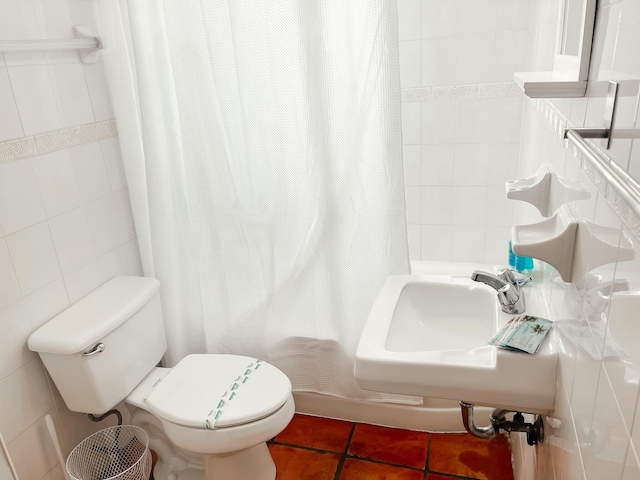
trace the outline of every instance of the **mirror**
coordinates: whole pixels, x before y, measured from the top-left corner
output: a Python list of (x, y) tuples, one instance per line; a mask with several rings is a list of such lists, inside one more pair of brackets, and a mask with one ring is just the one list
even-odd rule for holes
[(556, 53), (552, 72), (520, 72), (514, 74), (516, 82), (523, 90), (524, 94), (532, 98), (564, 98), (583, 97), (586, 92), (595, 20), (596, 0), (560, 0), (557, 20)]
[(561, 0), (558, 18), (558, 24), (556, 56), (554, 63), (554, 71), (560, 73), (568, 78), (586, 82), (588, 78), (588, 74), (594, 25), (596, 0)]
[(582, 18), (585, 2), (585, 0), (564, 0), (563, 16), (560, 49), (560, 55), (578, 56), (580, 52), (580, 45)]

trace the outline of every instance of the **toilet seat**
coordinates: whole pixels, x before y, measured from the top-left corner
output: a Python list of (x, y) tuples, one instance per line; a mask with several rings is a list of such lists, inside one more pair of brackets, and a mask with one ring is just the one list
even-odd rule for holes
[(265, 362), (246, 356), (218, 354), (197, 354), (187, 356), (181, 361), (162, 379), (155, 386), (145, 402), (150, 411), (168, 422), (186, 427), (202, 429), (232, 427), (252, 422), (268, 416), (280, 409), (291, 395), (291, 383), (287, 376), (275, 367)]

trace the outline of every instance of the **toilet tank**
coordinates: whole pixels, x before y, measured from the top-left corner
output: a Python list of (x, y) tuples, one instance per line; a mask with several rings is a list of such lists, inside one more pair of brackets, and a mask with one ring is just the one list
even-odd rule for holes
[(133, 389), (160, 361), (167, 349), (158, 290), (160, 285), (157, 279), (128, 276), (119, 276), (108, 281), (39, 328), (29, 337), (28, 347), (38, 353), (69, 409), (78, 412), (97, 414), (104, 413), (126, 398)]

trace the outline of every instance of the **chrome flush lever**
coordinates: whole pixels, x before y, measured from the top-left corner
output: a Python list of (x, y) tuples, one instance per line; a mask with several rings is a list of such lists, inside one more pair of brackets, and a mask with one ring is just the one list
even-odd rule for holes
[(98, 343), (91, 349), (89, 351), (83, 352), (83, 356), (91, 356), (95, 354), (100, 353), (105, 350), (105, 345), (102, 343)]

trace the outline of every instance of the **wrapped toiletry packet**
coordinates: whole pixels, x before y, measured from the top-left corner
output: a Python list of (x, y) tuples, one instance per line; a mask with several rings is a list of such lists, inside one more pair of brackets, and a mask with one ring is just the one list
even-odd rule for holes
[(527, 315), (521, 315), (512, 319), (490, 339), (488, 343), (506, 349), (532, 354), (536, 353), (547, 334), (553, 326), (553, 322), (544, 318)]

